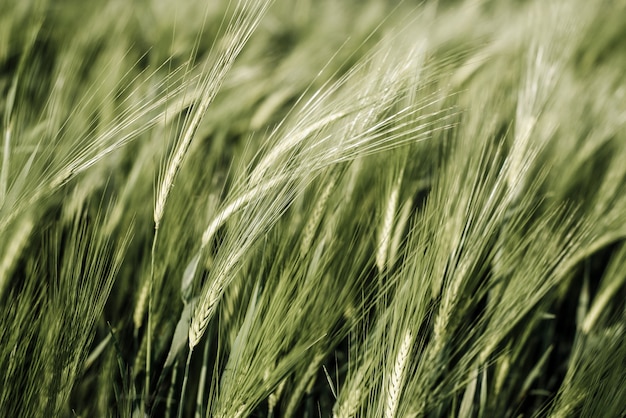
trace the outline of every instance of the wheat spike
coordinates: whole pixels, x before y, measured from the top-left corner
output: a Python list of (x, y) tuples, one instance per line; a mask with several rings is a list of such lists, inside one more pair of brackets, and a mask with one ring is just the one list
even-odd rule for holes
[(274, 410), (278, 403), (281, 397), (284, 390), (287, 379), (283, 379), (274, 392), (272, 392), (268, 398), (268, 415), (272, 415)]
[(313, 210), (307, 222), (303, 231), (303, 236), (300, 249), (300, 254), (303, 258), (309, 251), (316, 231), (325, 209), (328, 200), (336, 183), (337, 175), (332, 175), (316, 202)]
[(388, 253), (388, 259), (387, 263), (391, 263), (391, 266), (396, 261), (401, 244), (405, 228), (408, 222), (413, 208), (412, 201), (409, 197), (404, 203), (400, 211), (396, 225), (393, 231), (393, 236), (390, 242), (390, 245)]
[(403, 341), (397, 354), (393, 370), (387, 386), (387, 396), (385, 404), (384, 415), (385, 418), (392, 418), (396, 416), (399, 400), (401, 393), (406, 363), (409, 356), (413, 337), (411, 331), (407, 330), (404, 335)]
[(215, 313), (217, 302), (219, 299), (221, 294), (215, 288), (215, 286), (212, 286), (208, 293), (207, 297), (202, 297), (194, 312), (189, 330), (189, 346), (191, 351), (199, 343), (205, 331), (209, 321)]
[(163, 177), (159, 184), (154, 211), (155, 228), (158, 229), (162, 219), (168, 195), (174, 183), (175, 178), (198, 128), (208, 109), (219, 90), (235, 59), (239, 54), (259, 22), (265, 11), (269, 5), (270, 1), (261, 1), (251, 2), (245, 1), (238, 4), (239, 11), (231, 23), (228, 33), (224, 36), (225, 46), (216, 59), (216, 64), (203, 79), (201, 88), (202, 93), (190, 121), (186, 123), (182, 137), (177, 143), (171, 158), (168, 163)]
[(356, 416), (363, 399), (363, 395), (367, 393), (365, 374), (370, 370), (371, 362), (366, 360), (363, 364), (361, 364), (354, 375), (348, 378), (347, 382), (347, 386), (343, 391), (333, 409), (333, 418), (350, 418)]
[(344, 402), (343, 402), (338, 406), (333, 414), (333, 418), (350, 418), (355, 417), (361, 401), (362, 392), (360, 388), (356, 387), (350, 393)]
[(254, 198), (265, 193), (278, 185), (284, 178), (280, 176), (261, 184), (260, 184), (239, 196), (221, 210), (215, 218), (211, 222), (203, 234), (201, 244), (202, 248), (205, 248), (210, 242), (212, 238), (219, 228), (235, 213)]
[(136, 330), (140, 329), (143, 323), (143, 319), (147, 306), (148, 297), (150, 285), (150, 280), (145, 280), (138, 296), (133, 315), (133, 322)]
[(401, 172), (390, 193), (378, 238), (378, 249), (376, 255), (376, 264), (380, 273), (382, 273), (386, 267), (388, 260), (389, 247), (394, 223), (394, 219), (396, 212), (398, 203), (401, 181), (402, 174)]

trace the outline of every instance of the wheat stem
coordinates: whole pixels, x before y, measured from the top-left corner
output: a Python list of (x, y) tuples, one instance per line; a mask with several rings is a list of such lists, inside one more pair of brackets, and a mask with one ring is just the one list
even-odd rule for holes
[(155, 262), (156, 254), (156, 246), (159, 230), (156, 228), (152, 243), (151, 254), (151, 262), (148, 297), (148, 318), (146, 334), (147, 341), (146, 356), (146, 367), (145, 390), (148, 399), (150, 396), (151, 352), (152, 332), (152, 315), (154, 291)]
[(195, 417), (200, 418), (203, 416), (202, 412), (204, 392), (206, 383), (206, 379), (208, 371), (209, 355), (209, 339), (207, 339), (204, 345), (203, 360), (199, 379), (198, 383), (198, 387), (196, 399), (196, 406)]
[(182, 418), (184, 409), (184, 401), (189, 374), (189, 369), (192, 353), (190, 349), (187, 356), (187, 357), (181, 390), (181, 394), (177, 417), (178, 418)]
[(179, 361), (177, 358), (172, 369), (170, 383), (167, 397), (166, 401), (166, 405), (165, 418), (171, 418), (173, 410), (175, 390), (176, 383), (178, 372)]

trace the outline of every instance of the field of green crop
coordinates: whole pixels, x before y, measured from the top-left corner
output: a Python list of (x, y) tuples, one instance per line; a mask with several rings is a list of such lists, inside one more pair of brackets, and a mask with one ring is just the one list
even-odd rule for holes
[(105, 0), (1, 0), (0, 5), (0, 417), (306, 417), (586, 417), (626, 417), (626, 0)]

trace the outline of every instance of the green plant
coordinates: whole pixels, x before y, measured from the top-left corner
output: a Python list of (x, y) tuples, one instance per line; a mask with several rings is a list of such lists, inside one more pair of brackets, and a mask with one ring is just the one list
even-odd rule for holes
[(407, 417), (430, 416), (620, 417), (626, 414), (625, 324), (626, 316), (626, 113), (624, 0), (519, 1), (241, 0), (235, 2), (91, 1), (10, 0), (0, 5), (0, 319), (1, 416), (263, 416)]

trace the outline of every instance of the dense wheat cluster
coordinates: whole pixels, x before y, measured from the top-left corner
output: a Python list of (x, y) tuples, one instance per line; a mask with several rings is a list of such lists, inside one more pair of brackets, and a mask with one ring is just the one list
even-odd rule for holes
[(522, 417), (625, 417), (626, 407), (626, 0), (364, 0), (107, 0), (3, 0), (0, 9), (0, 415), (8, 417)]

